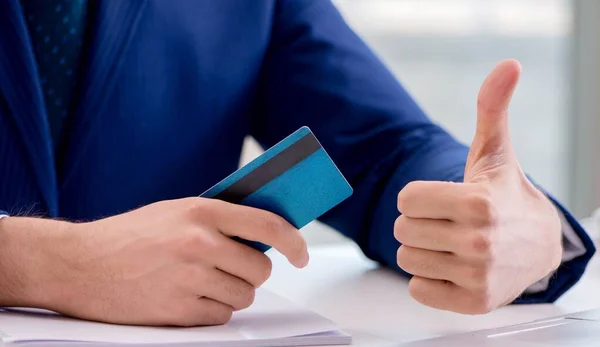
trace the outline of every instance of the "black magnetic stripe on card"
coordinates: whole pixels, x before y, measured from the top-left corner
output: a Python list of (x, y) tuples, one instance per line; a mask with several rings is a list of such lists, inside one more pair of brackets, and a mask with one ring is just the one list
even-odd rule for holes
[(215, 196), (214, 198), (233, 203), (239, 203), (247, 197), (306, 158), (321, 148), (320, 144), (312, 133), (309, 133), (285, 149), (274, 157), (268, 160), (260, 166), (249, 173)]

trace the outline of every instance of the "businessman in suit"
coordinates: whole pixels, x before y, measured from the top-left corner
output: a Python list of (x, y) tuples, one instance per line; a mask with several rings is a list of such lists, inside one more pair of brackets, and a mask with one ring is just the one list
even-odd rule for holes
[(351, 30), (328, 0), (128, 0), (0, 0), (0, 211), (0, 306), (29, 306), (46, 308), (80, 318), (124, 324), (195, 325), (225, 323), (234, 311), (250, 306), (256, 289), (270, 276), (271, 262), (264, 254), (231, 239), (236, 236), (272, 245), (299, 268), (310, 261), (302, 235), (280, 217), (262, 210), (195, 197), (237, 168), (243, 137), (251, 135), (267, 148), (303, 125), (310, 126), (355, 190), (353, 196), (323, 216), (321, 220), (357, 242), (367, 256), (410, 277), (410, 294), (425, 305), (466, 314), (483, 314), (510, 303), (553, 302), (579, 280), (595, 249), (584, 230), (564, 207), (524, 175), (509, 140), (507, 110), (521, 71), (517, 61), (502, 61), (484, 81), (478, 99), (477, 130), (471, 147), (461, 144), (439, 126), (432, 123), (366, 45)]

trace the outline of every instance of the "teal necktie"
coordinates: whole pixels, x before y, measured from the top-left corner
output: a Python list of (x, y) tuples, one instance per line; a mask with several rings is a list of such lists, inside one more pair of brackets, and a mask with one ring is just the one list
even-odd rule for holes
[(39, 77), (43, 90), (46, 109), (52, 137), (55, 149), (59, 146), (65, 122), (72, 107), (72, 103), (78, 82), (78, 68), (80, 64), (86, 24), (87, 0), (21, 0), (25, 18), (28, 26), (38, 67)]

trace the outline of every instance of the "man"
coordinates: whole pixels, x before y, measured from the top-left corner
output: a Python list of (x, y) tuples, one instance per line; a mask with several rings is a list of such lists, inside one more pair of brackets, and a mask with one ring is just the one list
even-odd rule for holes
[(37, 306), (81, 318), (122, 324), (183, 325), (221, 324), (252, 303), (254, 292), (270, 275), (271, 263), (264, 254), (231, 239), (232, 235), (274, 246), (299, 268), (308, 264), (307, 248), (301, 234), (280, 217), (257, 209), (194, 197), (236, 169), (244, 136), (251, 135), (267, 148), (305, 124), (311, 128), (354, 188), (354, 195), (320, 219), (356, 241), (367, 256), (412, 277), (409, 286), (412, 297), (428, 306), (469, 314), (486, 313), (508, 303), (553, 302), (579, 279), (595, 249), (592, 242), (572, 216), (557, 202), (536, 187), (524, 176), (510, 143), (506, 112), (521, 71), (517, 61), (500, 62), (483, 84), (478, 101), (477, 131), (470, 150), (433, 124), (361, 40), (350, 30), (329, 0), (199, 0), (191, 1), (131, 0), (68, 1), (64, 0), (0, 0), (0, 208), (8, 216), (0, 220), (0, 306)]

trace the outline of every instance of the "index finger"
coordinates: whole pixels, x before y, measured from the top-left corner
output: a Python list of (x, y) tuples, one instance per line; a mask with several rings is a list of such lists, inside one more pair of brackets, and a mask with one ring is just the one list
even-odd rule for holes
[(485, 208), (489, 205), (487, 200), (488, 194), (486, 188), (480, 185), (471, 183), (439, 182), (440, 181), (416, 181), (408, 183), (398, 194), (398, 210), (407, 217), (414, 218), (448, 220), (458, 222), (476, 220), (481, 217), (485, 217)]
[(214, 219), (215, 227), (223, 234), (230, 237), (235, 236), (251, 241), (260, 242), (271, 246), (276, 249), (281, 253), (295, 266), (299, 268), (306, 266), (308, 262), (307, 244), (298, 229), (297, 229), (281, 217), (273, 213), (263, 210), (246, 206), (234, 204), (218, 200), (214, 200), (212, 212)]

